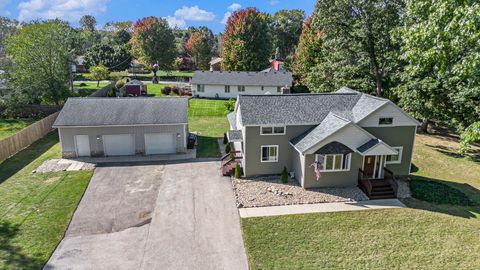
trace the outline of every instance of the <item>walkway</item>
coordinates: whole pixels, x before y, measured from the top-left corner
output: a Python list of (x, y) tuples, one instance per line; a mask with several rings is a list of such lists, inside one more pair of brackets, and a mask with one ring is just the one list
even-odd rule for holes
[(373, 200), (354, 202), (330, 203), (307, 204), (297, 205), (276, 206), (252, 208), (240, 208), (239, 213), (242, 218), (283, 215), (300, 214), (312, 213), (331, 212), (352, 211), (395, 208), (405, 208), (405, 205), (397, 199), (385, 199), (381, 200)]

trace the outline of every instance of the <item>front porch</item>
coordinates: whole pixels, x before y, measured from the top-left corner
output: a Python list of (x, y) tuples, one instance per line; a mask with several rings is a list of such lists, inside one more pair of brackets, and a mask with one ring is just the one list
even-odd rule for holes
[(389, 170), (383, 166), (383, 173), (381, 178), (374, 178), (370, 175), (366, 174), (364, 170), (359, 169), (358, 174), (358, 187), (371, 199), (380, 199), (397, 198), (398, 189), (398, 185), (395, 178), (393, 173)]

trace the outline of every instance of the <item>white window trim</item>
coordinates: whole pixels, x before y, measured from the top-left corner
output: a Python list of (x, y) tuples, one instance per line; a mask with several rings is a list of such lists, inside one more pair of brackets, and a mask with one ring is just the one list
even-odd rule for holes
[[(277, 145), (261, 145), (260, 150), (260, 160), (263, 164), (264, 163), (278, 162), (279, 150), (279, 146)], [(276, 153), (275, 160), (263, 160), (262, 157), (263, 152), (263, 148), (264, 148), (266, 147), (270, 148), (271, 147), (275, 147), (276, 149)]]
[[(321, 169), (320, 172), (343, 172), (350, 171), (351, 167), (352, 153), (350, 153), (346, 155), (350, 156), (349, 157), (347, 167), (346, 169), (333, 169), (331, 170)], [(326, 168), (326, 164), (327, 156), (334, 156), (333, 164), (335, 164), (335, 157), (336, 155), (340, 155), (342, 156), (341, 160), (341, 164), (343, 164), (343, 162), (344, 154), (337, 153), (339, 154), (329, 154), (323, 155), (324, 157), (322, 168)], [(318, 162), (318, 158), (319, 154), (315, 154), (315, 161)]]
[[(392, 116), (381, 116), (383, 117), (379, 117), (378, 120), (377, 125), (382, 127), (385, 126), (394, 126), (394, 117)], [(383, 118), (390, 118), (392, 119), (392, 123), (390, 124), (380, 124), (380, 119), (382, 119)]]
[(401, 164), (403, 152), (403, 146), (393, 146), (392, 148), (398, 151), (398, 160), (394, 161), (387, 161), (387, 159), (385, 159), (386, 164)]
[(203, 84), (198, 84), (197, 87), (197, 92), (199, 92), (204, 93), (205, 91), (205, 85)]
[[(278, 125), (269, 126), (271, 125), (266, 125), (264, 126), (260, 126), (260, 135), (265, 136), (272, 136), (285, 135), (286, 133), (286, 126)], [(274, 128), (277, 127), (283, 127), (283, 133), (274, 133)], [(268, 127), (272, 128), (272, 133), (263, 133), (263, 128), (266, 128), (265, 127), (269, 128)]]
[(224, 92), (226, 93), (230, 93), (230, 85), (225, 85), (224, 88)]
[(246, 88), (245, 85), (237, 85), (237, 91), (240, 92), (245, 92)]

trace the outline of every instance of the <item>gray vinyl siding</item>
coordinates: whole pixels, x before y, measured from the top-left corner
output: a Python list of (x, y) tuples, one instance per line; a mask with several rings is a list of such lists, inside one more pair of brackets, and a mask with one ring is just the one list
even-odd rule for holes
[(315, 155), (311, 154), (305, 156), (305, 163), (304, 188), (331, 187), (343, 187), (356, 186), (358, 181), (358, 169), (362, 167), (363, 157), (356, 153), (352, 153), (352, 157), (350, 169), (349, 171), (335, 172), (322, 172), (321, 177), (319, 181), (317, 181), (315, 176), (314, 169), (311, 165), (315, 159)]
[[(245, 126), (244, 153), (245, 166), (244, 170), (245, 176), (280, 174), (285, 165), (289, 171), (292, 170), (292, 160), (293, 152), (296, 151), (290, 144), (291, 139), (303, 133), (313, 126), (286, 126), (286, 135), (260, 135), (260, 126)], [(261, 145), (278, 145), (278, 162), (261, 162)]]
[(413, 152), (415, 134), (416, 130), (416, 126), (396, 126), (394, 127), (364, 127), (365, 131), (366, 130), (392, 147), (401, 146), (403, 147), (402, 159), (400, 164), (387, 164), (386, 168), (390, 169), (395, 175), (400, 175), (404, 176), (410, 174), (410, 164)]
[(303, 185), (303, 171), (302, 173), (303, 165), (304, 163), (302, 159), (304, 156), (297, 151), (296, 150), (292, 152), (292, 168), (295, 173), (295, 179), (300, 183), (298, 184)]
[(186, 140), (185, 135), (188, 134), (188, 125), (160, 125), (156, 126), (137, 126), (115, 127), (86, 127), (58, 128), (62, 149), (62, 156), (67, 157), (76, 157), (74, 135), (88, 135), (90, 144), (91, 156), (104, 156), (103, 142), (102, 135), (126, 134), (134, 134), (135, 138), (135, 144), (136, 154), (142, 155), (145, 154), (145, 145), (144, 134), (149, 133), (172, 133), (177, 135), (176, 139), (177, 153), (186, 153)]

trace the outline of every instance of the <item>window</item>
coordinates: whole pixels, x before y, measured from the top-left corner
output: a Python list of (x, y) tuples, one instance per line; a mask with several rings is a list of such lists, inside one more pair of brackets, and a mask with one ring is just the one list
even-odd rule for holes
[(238, 88), (238, 92), (245, 92), (245, 86), (240, 86), (239, 84)]
[(379, 118), (379, 125), (392, 125), (393, 123), (393, 119), (392, 117), (388, 117), (386, 118)]
[(315, 160), (320, 163), (322, 173), (323, 172), (327, 172), (332, 171), (330, 172), (339, 171), (349, 171), (350, 169), (351, 158), (351, 154), (336, 154), (318, 155), (319, 154), (315, 155)]
[(230, 93), (230, 85), (225, 85), (225, 93)]
[(200, 84), (198, 85), (197, 86), (197, 91), (200, 92), (204, 92), (205, 90), (205, 85)]
[(282, 89), (282, 87), (278, 86), (277, 88), (277, 92), (280, 93), (281, 93)]
[(278, 145), (269, 145), (265, 146), (261, 146), (261, 162), (277, 162), (278, 160)]
[(265, 126), (261, 127), (261, 135), (284, 135), (285, 133), (285, 126)]
[(401, 162), (402, 157), (403, 147), (391, 147), (394, 149), (399, 153), (396, 155), (387, 155), (386, 160), (386, 164), (400, 164)]
[(264, 86), (261, 86), (261, 90), (264, 91)]

